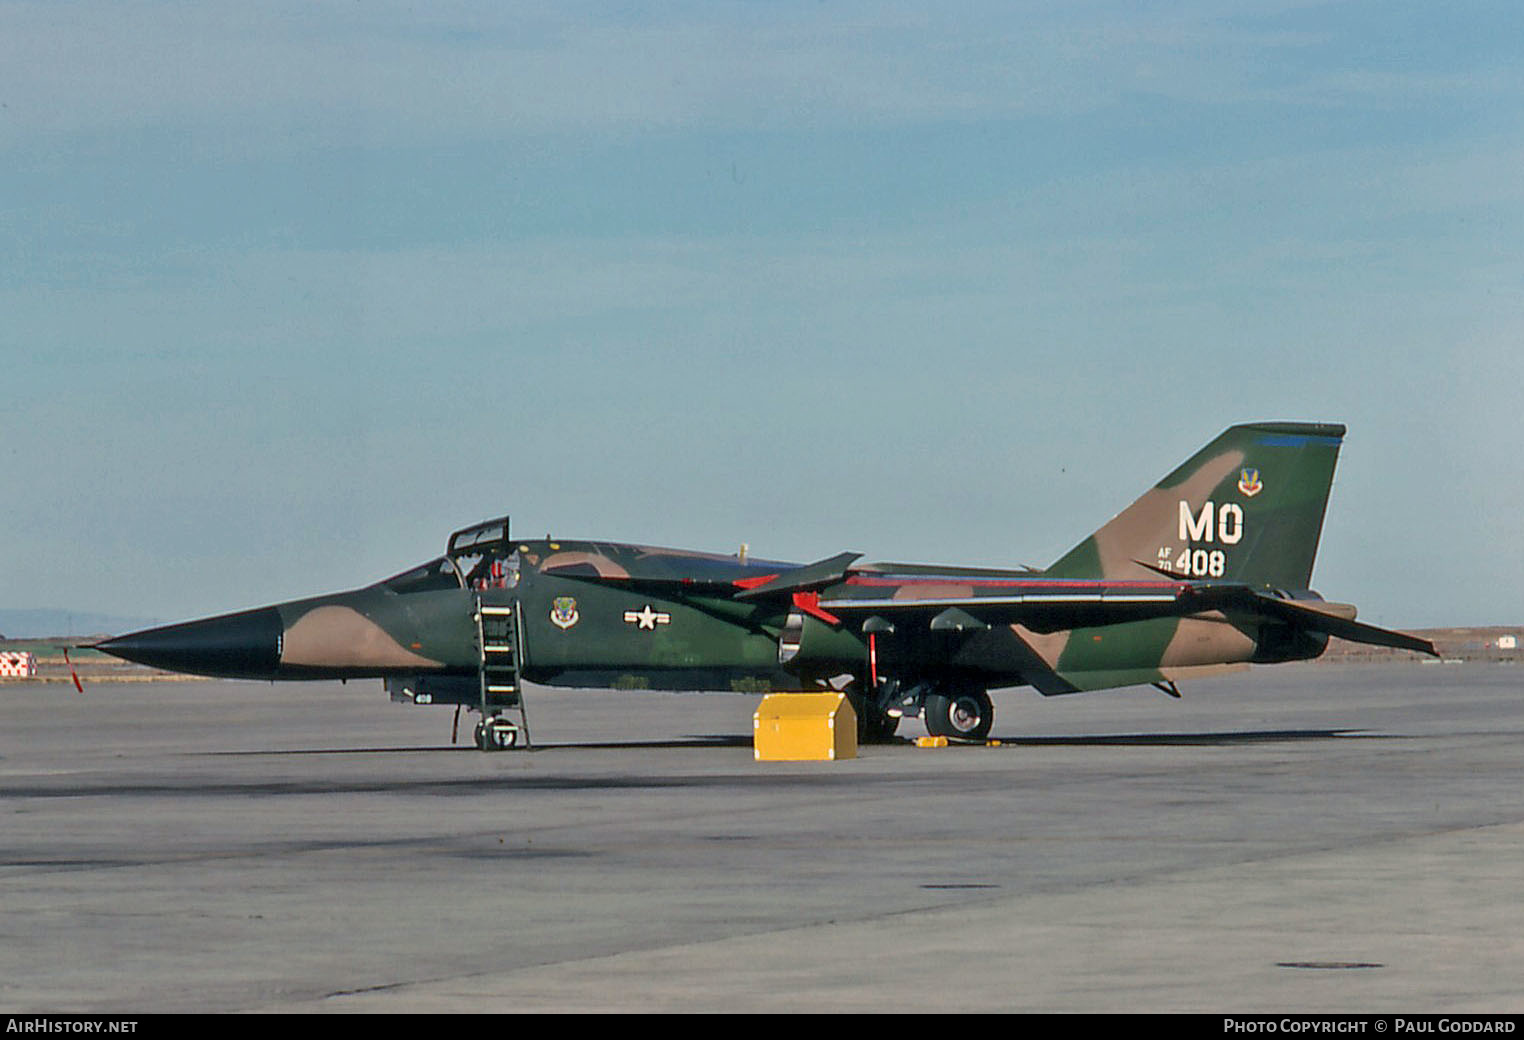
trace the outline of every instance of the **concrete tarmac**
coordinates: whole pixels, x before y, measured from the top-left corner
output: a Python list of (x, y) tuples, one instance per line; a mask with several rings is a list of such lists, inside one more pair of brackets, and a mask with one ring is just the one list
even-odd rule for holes
[(996, 693), (998, 747), (869, 747), (843, 763), (755, 763), (749, 743), (755, 696), (530, 690), (528, 709), (537, 751), (490, 754), (450, 746), (451, 709), (390, 705), (377, 684), (190, 682), (0, 686), (0, 1010), (36, 1012), (1021, 1011), (1348, 1013), (1521, 1012), (1524, 1003), (1524, 670), (1502, 665), (1279, 666), (1186, 687), (1180, 702), (1145, 688), (1045, 700), (1027, 689)]

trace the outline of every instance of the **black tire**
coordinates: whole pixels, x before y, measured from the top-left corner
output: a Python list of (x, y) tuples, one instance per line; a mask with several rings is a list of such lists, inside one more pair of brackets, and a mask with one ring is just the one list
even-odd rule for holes
[(871, 709), (865, 718), (859, 718), (859, 742), (868, 744), (892, 742), (900, 720), (898, 717), (889, 716)]
[(479, 723), (475, 726), (474, 739), (478, 749), (487, 752), (509, 750), (517, 746), (519, 739), (519, 728), (511, 725), (505, 726), (497, 724), (495, 719), (492, 723)]
[(982, 741), (987, 738), (992, 726), (994, 713), (992, 702), (987, 692), (977, 688), (938, 691), (927, 695), (924, 704), (924, 719), (927, 730), (932, 735), (967, 741)]
[(844, 689), (857, 719), (858, 744), (871, 744), (888, 742), (892, 740), (899, 723), (899, 718), (886, 715), (873, 703), (864, 696), (861, 686), (854, 682)]

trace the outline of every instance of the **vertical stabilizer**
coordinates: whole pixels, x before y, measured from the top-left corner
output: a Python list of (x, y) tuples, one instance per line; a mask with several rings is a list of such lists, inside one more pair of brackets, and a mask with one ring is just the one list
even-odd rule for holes
[(1046, 572), (1053, 577), (1109, 579), (1156, 578), (1162, 573), (1195, 580), (1221, 579), (1298, 590), (1308, 588), (1344, 428), (1338, 424), (1271, 422), (1232, 426), (1087, 539), (1068, 552)]

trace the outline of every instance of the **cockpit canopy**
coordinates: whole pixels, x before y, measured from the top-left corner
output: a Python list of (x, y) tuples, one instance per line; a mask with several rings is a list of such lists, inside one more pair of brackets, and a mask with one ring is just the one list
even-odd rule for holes
[(519, 574), (518, 549), (510, 543), (509, 518), (504, 516), (453, 533), (449, 538), (446, 555), (379, 582), (378, 586), (399, 595), (430, 591), (462, 589), (511, 588), (517, 585)]

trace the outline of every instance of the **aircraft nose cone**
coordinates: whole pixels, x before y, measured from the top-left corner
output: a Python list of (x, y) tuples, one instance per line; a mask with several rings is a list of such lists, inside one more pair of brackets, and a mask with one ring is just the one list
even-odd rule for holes
[(155, 668), (218, 677), (263, 679), (274, 678), (279, 666), (280, 641), (283, 629), (278, 612), (273, 606), (247, 611), (150, 629), (95, 643), (95, 648), (118, 657)]

